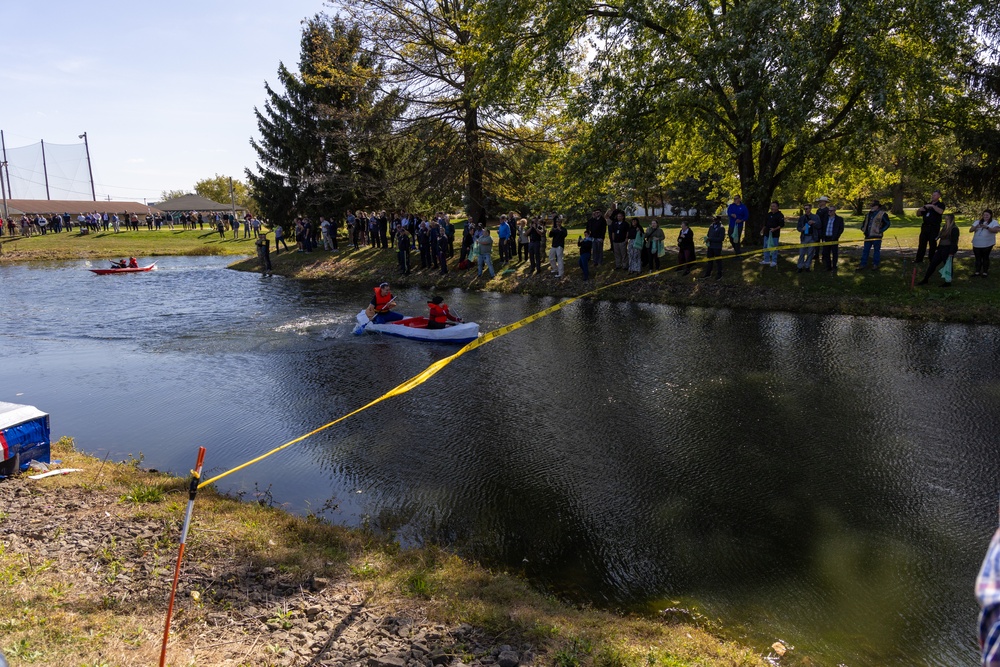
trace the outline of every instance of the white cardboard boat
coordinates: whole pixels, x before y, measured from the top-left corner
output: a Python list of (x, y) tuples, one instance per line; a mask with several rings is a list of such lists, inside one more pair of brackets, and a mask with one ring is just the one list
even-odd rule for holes
[(426, 329), (428, 321), (427, 317), (415, 317), (405, 318), (387, 323), (376, 323), (369, 319), (365, 311), (361, 311), (356, 317), (358, 325), (354, 331), (355, 335), (367, 331), (430, 342), (439, 342), (457, 344), (465, 344), (476, 340), (479, 335), (479, 323), (465, 322), (451, 325), (441, 329)]

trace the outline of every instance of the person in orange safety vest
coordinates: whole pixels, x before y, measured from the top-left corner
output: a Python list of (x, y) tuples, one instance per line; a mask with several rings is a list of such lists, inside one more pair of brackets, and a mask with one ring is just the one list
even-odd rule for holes
[(392, 311), (392, 307), (396, 304), (395, 298), (391, 293), (388, 282), (384, 282), (374, 289), (374, 295), (369, 305), (374, 306), (375, 315), (372, 321), (376, 323), (385, 323), (403, 319), (403, 315)]

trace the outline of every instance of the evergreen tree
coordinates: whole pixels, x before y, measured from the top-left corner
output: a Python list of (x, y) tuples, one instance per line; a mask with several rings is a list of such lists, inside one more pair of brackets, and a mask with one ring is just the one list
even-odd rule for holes
[(340, 216), (355, 208), (378, 205), (388, 186), (387, 174), (391, 171), (391, 120), (399, 111), (399, 101), (393, 94), (379, 95), (380, 66), (374, 57), (360, 49), (361, 35), (357, 27), (319, 13), (304, 24), (298, 73), (293, 73), (282, 63), (278, 69), (279, 91), (265, 82), (266, 100), (263, 110), (255, 109), (261, 139), (250, 140), (258, 156), (255, 172), (247, 169), (247, 179), (264, 216), (276, 223), (286, 223), (293, 215)]

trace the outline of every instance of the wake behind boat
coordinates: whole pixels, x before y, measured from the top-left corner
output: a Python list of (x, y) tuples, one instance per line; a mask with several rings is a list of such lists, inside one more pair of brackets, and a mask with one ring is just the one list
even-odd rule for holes
[(102, 269), (88, 269), (92, 272), (98, 275), (103, 275), (121, 273), (130, 273), (147, 272), (155, 269), (156, 261), (150, 265), (142, 267), (118, 267)]
[(440, 342), (456, 344), (465, 344), (476, 340), (479, 335), (479, 324), (472, 322), (464, 322), (437, 329), (427, 329), (428, 317), (409, 317), (385, 323), (376, 323), (362, 310), (357, 316), (357, 326), (353, 333), (360, 334), (366, 331), (431, 342)]

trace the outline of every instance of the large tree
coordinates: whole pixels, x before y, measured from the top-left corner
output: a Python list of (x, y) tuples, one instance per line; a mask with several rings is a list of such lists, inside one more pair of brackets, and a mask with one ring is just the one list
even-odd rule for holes
[(902, 101), (914, 97), (927, 109), (949, 105), (962, 94), (962, 74), (975, 55), (976, 3), (961, 0), (945, 5), (927, 0), (701, 0), (692, 3), (675, 0), (550, 0), (540, 3), (521, 0), (510, 14), (521, 17), (523, 27), (543, 36), (536, 43), (549, 52), (574, 43), (583, 35), (594, 36), (587, 86), (583, 87), (588, 121), (607, 125), (621, 136), (662, 123), (681, 122), (727, 152), (752, 216), (746, 232), (753, 242), (774, 192), (789, 175), (826, 150), (862, 144), (892, 122), (896, 132), (904, 131), (910, 118)]
[(255, 109), (260, 138), (250, 140), (258, 156), (255, 170), (246, 170), (251, 189), (264, 215), (281, 224), (294, 214), (338, 216), (350, 209), (379, 201), (387, 190), (392, 158), (392, 118), (399, 114), (399, 99), (380, 91), (380, 64), (377, 58), (361, 48), (362, 35), (357, 26), (320, 14), (304, 22), (299, 70), (296, 74), (280, 63), (278, 71), (279, 90), (265, 84), (267, 98), (263, 110)]
[(461, 145), (448, 145), (454, 152), (443, 157), (461, 164), (465, 174), (466, 211), (474, 219), (479, 219), (495, 196), (489, 193), (504, 190), (498, 181), (511, 172), (511, 162), (503, 159), (513, 147), (544, 145), (543, 134), (538, 127), (527, 129), (522, 121), (539, 102), (546, 87), (537, 84), (526, 91), (513, 84), (523, 83), (531, 62), (515, 58), (517, 39), (501, 45), (489, 40), (482, 24), (492, 0), (334, 0), (330, 3), (339, 11), (365, 27), (368, 50), (386, 61), (384, 84), (400, 92), (407, 112), (398, 118), (404, 131), (424, 132), (445, 123), (461, 137)]

